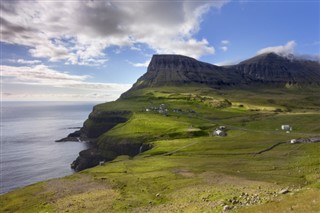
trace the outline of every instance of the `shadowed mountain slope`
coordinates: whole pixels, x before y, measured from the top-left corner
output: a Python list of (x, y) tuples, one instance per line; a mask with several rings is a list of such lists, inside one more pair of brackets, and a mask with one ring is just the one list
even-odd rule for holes
[(236, 65), (228, 67), (240, 72), (242, 76), (251, 81), (259, 81), (269, 83), (291, 83), (308, 84), (313, 83), (320, 84), (320, 64), (314, 61), (294, 59), (289, 59), (278, 55), (274, 53), (270, 53), (266, 54), (262, 54), (244, 61)]
[(128, 92), (138, 89), (149, 87), (170, 86), (178, 86), (184, 84), (204, 84), (214, 88), (222, 86), (236, 86), (247, 85), (253, 83), (260, 83), (293, 84), (320, 84), (320, 63), (313, 61), (293, 59), (291, 60), (273, 53), (269, 53), (256, 56), (240, 63), (236, 65), (228, 66), (218, 66), (203, 62), (197, 60), (186, 56), (178, 55), (154, 55), (145, 74), (141, 76)]
[(237, 84), (243, 80), (238, 72), (234, 70), (228, 68), (216, 66), (208, 63), (201, 62), (189, 57), (180, 55), (154, 55), (148, 67), (147, 72), (141, 77), (137, 81), (132, 88), (138, 88), (159, 86), (171, 84), (190, 83), (198, 83), (212, 85), (232, 85)]

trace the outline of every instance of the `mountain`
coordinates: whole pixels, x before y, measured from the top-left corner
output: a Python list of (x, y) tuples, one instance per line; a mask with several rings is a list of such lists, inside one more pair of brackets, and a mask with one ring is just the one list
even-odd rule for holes
[(273, 83), (282, 84), (291, 83), (308, 84), (313, 83), (320, 84), (320, 65), (318, 62), (306, 60), (290, 59), (278, 55), (274, 53), (268, 53), (266, 54), (262, 54), (241, 62), (239, 64), (230, 66), (218, 66), (203, 62), (197, 60), (186, 56), (178, 55), (154, 55), (149, 65), (146, 73), (136, 81), (131, 90), (149, 87), (153, 87), (169, 85), (174, 85), (196, 83), (205, 84), (213, 87), (228, 86), (232, 85), (233, 86), (254, 83), (258, 82), (263, 83)]
[(207, 63), (198, 61), (198, 60), (185, 56), (179, 55), (154, 55), (151, 60), (146, 73), (141, 77), (137, 81), (132, 88), (138, 89), (139, 88), (160, 86), (174, 84), (196, 83), (212, 85), (231, 85), (238, 84), (242, 79), (238, 71), (230, 69), (225, 67), (221, 67)]
[(292, 58), (292, 59), (280, 56), (274, 53), (265, 53), (267, 54), (262, 54), (241, 62), (239, 64), (232, 66), (228, 67), (242, 74), (241, 75), (245, 78), (252, 82), (258, 81), (268, 83), (297, 83), (301, 84), (320, 83), (320, 64), (317, 62), (308, 60), (296, 59)]

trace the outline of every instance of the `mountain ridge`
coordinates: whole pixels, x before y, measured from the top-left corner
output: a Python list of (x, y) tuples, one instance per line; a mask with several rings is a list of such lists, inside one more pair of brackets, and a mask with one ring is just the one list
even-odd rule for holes
[(249, 59), (243, 61), (236, 65), (230, 66), (230, 67), (240, 72), (244, 76), (252, 81), (258, 81), (274, 83), (310, 84), (315, 83), (320, 84), (320, 64), (314, 61), (298, 59), (294, 58), (294, 56), (290, 57), (285, 57), (278, 55), (274, 53), (268, 53), (266, 54), (262, 54)]
[(311, 83), (320, 84), (320, 65), (318, 62), (306, 60), (292, 59), (280, 56), (274, 53), (268, 53), (256, 56), (243, 61), (236, 65), (224, 66), (219, 66), (204, 62), (202, 62), (190, 57), (181, 55), (153, 55), (146, 73), (140, 77), (130, 90), (135, 90), (140, 88), (160, 86), (171, 84), (199, 83), (208, 85), (212, 87), (223, 86), (232, 86), (248, 84), (259, 82), (262, 83), (298, 84), (313, 84)]

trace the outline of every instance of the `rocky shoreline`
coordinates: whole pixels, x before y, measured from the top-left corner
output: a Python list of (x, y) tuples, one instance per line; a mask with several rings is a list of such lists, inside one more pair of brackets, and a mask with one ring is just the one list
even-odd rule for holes
[(70, 134), (66, 137), (55, 141), (56, 142), (85, 142), (89, 143), (91, 147), (87, 149), (80, 152), (78, 157), (71, 164), (71, 168), (78, 172), (90, 168), (94, 167), (104, 162), (110, 161), (114, 159), (120, 155), (128, 155), (132, 157), (142, 152), (144, 152), (152, 148), (152, 144), (136, 143), (131, 143), (128, 141), (125, 143), (113, 143), (109, 146), (107, 151), (113, 154), (107, 156), (102, 154), (103, 152), (97, 144), (97, 139), (89, 138), (85, 135), (84, 127)]
[(84, 135), (83, 135), (81, 130), (78, 130), (74, 132), (69, 134), (67, 137), (57, 140), (54, 141), (56, 142), (77, 142), (88, 141), (88, 138)]

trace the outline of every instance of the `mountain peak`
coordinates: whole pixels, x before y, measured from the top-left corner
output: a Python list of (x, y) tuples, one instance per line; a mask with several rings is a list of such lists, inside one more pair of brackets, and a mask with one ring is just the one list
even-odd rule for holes
[(240, 72), (244, 76), (250, 79), (250, 81), (259, 81), (271, 83), (289, 83), (287, 82), (296, 83), (320, 83), (320, 68), (319, 63), (312, 61), (301, 60), (295, 59), (293, 55), (289, 55), (285, 57), (279, 55), (275, 53), (265, 53), (246, 60), (241, 62), (237, 65), (231, 66)]
[(148, 72), (150, 72), (161, 69), (167, 69), (171, 68), (176, 69), (181, 69), (182, 67), (186, 68), (191, 65), (199, 63), (200, 62), (195, 59), (187, 56), (180, 55), (168, 54), (154, 54), (152, 58), (148, 67), (147, 73)]
[(255, 63), (260, 62), (268, 63), (283, 62), (290, 62), (289, 58), (293, 58), (291, 57), (284, 57), (277, 54), (273, 52), (269, 52), (271, 53), (266, 53), (258, 55), (249, 59), (243, 61), (238, 64), (242, 64)]

